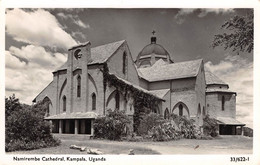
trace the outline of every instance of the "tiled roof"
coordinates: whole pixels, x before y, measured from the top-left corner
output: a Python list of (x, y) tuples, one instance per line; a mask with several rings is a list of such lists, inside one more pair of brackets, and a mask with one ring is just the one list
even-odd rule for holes
[(227, 84), (211, 72), (205, 67), (205, 74), (206, 84), (220, 84), (227, 85)]
[(150, 90), (149, 92), (161, 98), (162, 98), (171, 90), (169, 89), (163, 89), (161, 90)]
[(156, 81), (166, 80), (175, 79), (185, 78), (192, 77), (196, 77), (198, 73), (200, 66), (202, 62), (202, 59), (198, 59), (200, 60), (189, 61), (176, 63), (168, 64), (157, 65), (156, 63), (160, 61), (159, 59), (153, 66), (145, 68), (139, 68), (138, 70), (139, 76), (151, 82)]
[(91, 61), (87, 64), (102, 63), (103, 63), (107, 61), (109, 57), (111, 57), (116, 51), (125, 41), (126, 40), (122, 40), (122, 41), (115, 42), (103, 45), (97, 47), (91, 48)]
[(233, 118), (229, 117), (217, 117), (217, 119), (219, 122), (219, 124), (232, 125), (246, 125), (237, 120)]
[[(123, 41), (119, 41), (103, 45), (92, 48), (91, 49), (91, 58), (89, 62), (88, 61), (88, 65), (93, 64), (101, 64), (106, 62), (117, 50), (125, 41), (126, 40), (121, 40)], [(67, 69), (67, 62), (66, 62), (55, 71), (66, 69)]]

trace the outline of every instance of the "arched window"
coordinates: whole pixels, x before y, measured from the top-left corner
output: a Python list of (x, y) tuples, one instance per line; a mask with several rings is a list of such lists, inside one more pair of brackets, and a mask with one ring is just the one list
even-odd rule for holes
[(204, 105), (203, 108), (203, 117), (206, 117), (206, 111)]
[(94, 92), (92, 95), (92, 110), (96, 110), (96, 94)]
[(80, 97), (81, 95), (81, 79), (80, 75), (78, 75), (77, 80), (77, 97)]
[(169, 119), (169, 112), (167, 107), (164, 113), (164, 119)]
[(120, 106), (120, 96), (118, 90), (115, 95), (115, 100), (116, 104), (115, 108), (119, 110)]
[(126, 69), (127, 57), (126, 53), (124, 51), (123, 58), (123, 69), (122, 67), (123, 70), (122, 71), (124, 75), (126, 73)]
[(226, 110), (225, 109), (225, 98), (226, 97), (222, 96), (222, 111)]
[(51, 104), (52, 104), (50, 99), (48, 99), (50, 98), (46, 96), (43, 100), (43, 102), (46, 106), (47, 105), (45, 113), (45, 117), (51, 116), (50, 115), (50, 108)]
[(201, 107), (199, 103), (198, 108), (197, 117), (200, 118), (201, 114)]
[(66, 96), (63, 96), (62, 101), (63, 99), (63, 112), (66, 112)]
[(181, 103), (179, 106), (179, 116), (183, 116), (183, 105)]

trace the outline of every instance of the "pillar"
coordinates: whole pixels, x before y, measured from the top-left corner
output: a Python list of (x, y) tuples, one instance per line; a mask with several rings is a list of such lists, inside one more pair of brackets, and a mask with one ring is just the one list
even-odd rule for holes
[(62, 134), (62, 120), (59, 120), (59, 124), (58, 122), (59, 128), (59, 134)]
[(75, 122), (75, 129), (74, 134), (78, 134), (78, 119), (76, 119)]
[(92, 119), (91, 122), (91, 136), (95, 135), (94, 134), (94, 126), (93, 128), (94, 123), (94, 119)]

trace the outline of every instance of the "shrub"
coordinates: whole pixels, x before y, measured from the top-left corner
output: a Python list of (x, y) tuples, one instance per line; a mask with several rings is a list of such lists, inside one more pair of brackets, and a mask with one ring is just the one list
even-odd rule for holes
[(150, 130), (154, 127), (158, 126), (163, 123), (167, 121), (163, 119), (159, 114), (154, 113), (150, 113), (148, 114), (143, 115), (139, 125), (137, 134), (140, 135), (147, 135), (149, 130)]
[(130, 120), (128, 116), (126, 115), (124, 111), (121, 111), (117, 110), (113, 111), (109, 110), (106, 116), (97, 118), (94, 122), (94, 137), (97, 138), (102, 138), (112, 140), (120, 140), (122, 137), (127, 135), (127, 133), (128, 125), (130, 124)]
[(218, 124), (216, 119), (208, 117), (210, 116), (208, 114), (203, 120), (203, 129), (204, 135), (208, 136), (215, 137), (219, 134), (217, 132), (218, 128)]
[(5, 150), (7, 151), (24, 150), (28, 150), (45, 147), (52, 146), (56, 146), (60, 144), (59, 140), (53, 138), (50, 131), (51, 125), (49, 122), (44, 120), (44, 104), (42, 101), (34, 106), (23, 105), (18, 102), (20, 101), (13, 96), (6, 100), (7, 105), (5, 110), (7, 115), (6, 116), (5, 130), (6, 134), (5, 145)]
[(195, 139), (200, 137), (201, 136), (201, 132), (198, 129), (194, 123), (196, 122), (192, 119), (187, 119), (186, 116), (179, 116), (175, 114), (172, 114), (171, 117), (173, 121), (174, 121), (180, 132), (181, 136), (182, 137), (188, 139)]
[(167, 123), (162, 123), (154, 127), (150, 130), (149, 129), (149, 134), (151, 138), (155, 141), (161, 141), (176, 140), (180, 139), (181, 135), (180, 137), (180, 132), (175, 129), (174, 125), (173, 125), (169, 122), (165, 122)]

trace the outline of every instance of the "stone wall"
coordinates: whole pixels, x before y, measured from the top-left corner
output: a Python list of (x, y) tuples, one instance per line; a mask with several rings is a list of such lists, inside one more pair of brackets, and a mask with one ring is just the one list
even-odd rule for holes
[[(206, 98), (205, 94), (206, 84), (205, 78), (204, 65), (202, 61), (198, 74), (196, 78), (196, 83), (195, 88), (197, 99), (197, 107), (198, 107), (196, 116), (198, 123), (196, 123), (200, 126), (204, 125), (203, 124), (203, 118), (205, 115)], [(203, 112), (204, 110), (204, 114)]]
[[(207, 111), (211, 118), (212, 117), (229, 117), (236, 118), (236, 98), (235, 94), (227, 93), (221, 93), (215, 92), (217, 93), (207, 93), (206, 98), (206, 107)], [(222, 96), (226, 97), (225, 98), (224, 110), (222, 110)]]
[[(109, 58), (107, 62), (107, 63), (110, 73), (114, 74), (121, 78), (125, 79), (134, 84), (139, 85), (139, 80), (137, 71), (135, 66), (130, 52), (126, 43), (125, 41), (114, 54), (114, 55)], [(127, 56), (126, 61), (126, 71), (124, 75), (123, 71), (123, 58), (124, 52)]]

